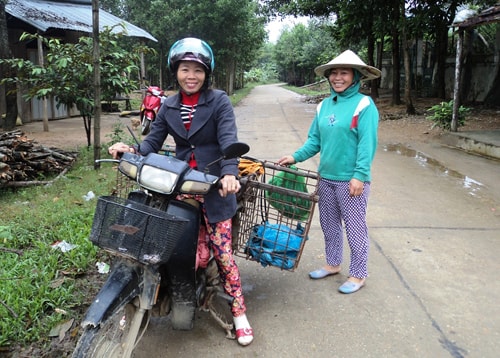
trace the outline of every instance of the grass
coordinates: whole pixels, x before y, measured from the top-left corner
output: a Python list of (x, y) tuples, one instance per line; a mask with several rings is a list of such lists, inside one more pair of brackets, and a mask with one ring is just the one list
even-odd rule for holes
[(297, 87), (289, 85), (284, 85), (283, 88), (287, 89), (296, 93), (308, 96), (327, 95), (330, 93), (330, 86), (328, 82), (329, 81), (321, 81), (311, 85), (302, 87)]
[[(0, 352), (28, 346), (49, 347), (51, 340), (50, 331), (73, 318), (76, 327), (83, 313), (82, 309), (92, 298), (90, 291), (99, 289), (90, 277), (96, 273), (96, 261), (107, 258), (95, 248), (88, 239), (96, 203), (96, 199), (86, 201), (83, 197), (91, 190), (96, 197), (111, 194), (116, 177), (116, 171), (108, 164), (103, 164), (97, 172), (93, 164), (93, 153), (92, 149), (82, 148), (79, 153), (77, 162), (67, 174), (49, 186), (29, 187), (15, 190), (9, 189), (0, 189), (0, 201), (2, 205), (2, 214), (0, 223)], [(234, 106), (258, 84), (251, 84), (230, 97)], [(109, 137), (111, 143), (120, 140), (127, 141), (124, 130), (117, 127)], [(77, 247), (67, 252), (51, 247), (62, 240)], [(102, 158), (106, 158), (107, 154), (103, 152)]]
[[(110, 183), (116, 174), (110, 166), (95, 172), (92, 161), (93, 152), (82, 148), (78, 161), (69, 173), (49, 186), (32, 187), (15, 190), (6, 189), (0, 190), (0, 200), (2, 204), (2, 216), (0, 220), (0, 295), (0, 347), (46, 341), (51, 328), (60, 323), (75, 317), (71, 310), (81, 305), (83, 292), (77, 292), (77, 279), (95, 264), (97, 250), (88, 239), (96, 200), (87, 201), (82, 197), (91, 190), (97, 195), (108, 195), (110, 191)], [(75, 245), (75, 248), (67, 252), (52, 247), (52, 244), (63, 241)]]

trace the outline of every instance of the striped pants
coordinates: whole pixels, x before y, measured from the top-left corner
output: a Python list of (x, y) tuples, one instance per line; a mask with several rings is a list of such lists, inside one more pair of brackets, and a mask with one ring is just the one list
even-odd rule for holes
[(350, 250), (350, 259), (349, 276), (359, 278), (368, 278), (367, 260), (368, 262), (369, 242), (368, 231), (366, 221), (366, 213), (368, 198), (370, 190), (370, 183), (365, 181), (363, 192), (360, 196), (352, 197), (349, 194), (349, 181), (336, 181), (321, 179), (319, 185), (319, 201), (318, 205), (319, 209), (321, 227), (324, 235), (326, 259), (327, 264), (333, 266), (337, 266), (341, 264), (343, 260), (343, 223), (344, 223), (348, 243)]

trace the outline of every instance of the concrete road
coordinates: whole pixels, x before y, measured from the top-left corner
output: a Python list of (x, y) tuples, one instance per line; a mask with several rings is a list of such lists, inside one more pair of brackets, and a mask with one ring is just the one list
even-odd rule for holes
[[(348, 255), (341, 274), (317, 281), (309, 280), (307, 272), (324, 264), (323, 240), (316, 213), (300, 265), (294, 273), (270, 267), (264, 268), (255, 262), (239, 259), (249, 316), (255, 332), (255, 341), (243, 349), (235, 341), (224, 339), (224, 333), (206, 313), (198, 313), (194, 330), (187, 332), (172, 331), (167, 318), (153, 320), (146, 335), (139, 345), (135, 357), (319, 357), (498, 357), (500, 353), (500, 282), (495, 276), (500, 270), (500, 214), (493, 209), (499, 207), (500, 197), (496, 183), (500, 177), (498, 163), (434, 145), (409, 150), (381, 144), (374, 163), (372, 189), (368, 212), (371, 241), (369, 267), (370, 275), (364, 288), (352, 295), (342, 295), (336, 289), (347, 277)], [(301, 101), (299, 96), (277, 86), (262, 86), (257, 88), (236, 108), (240, 139), (252, 145), (249, 155), (262, 159), (273, 160), (290, 153), (304, 142), (315, 106)], [(302, 168), (316, 170), (318, 158), (300, 164)]]

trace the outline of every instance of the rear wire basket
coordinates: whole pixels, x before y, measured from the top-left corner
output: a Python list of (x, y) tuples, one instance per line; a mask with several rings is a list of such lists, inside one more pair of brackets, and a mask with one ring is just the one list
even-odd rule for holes
[[(317, 172), (298, 168), (294, 169), (267, 162), (262, 162), (252, 159), (256, 163), (260, 163), (264, 169), (264, 174), (250, 174), (244, 177), (241, 193), (238, 198), (239, 210), (233, 222), (233, 247), (235, 256), (243, 257), (249, 260), (260, 262), (262, 266), (274, 266), (283, 270), (294, 271), (298, 266), (307, 239), (313, 216), (315, 207), (318, 201), (318, 193), (319, 176)], [(298, 175), (297, 186), (288, 184), (286, 188), (275, 184), (277, 178), (286, 173)], [(300, 190), (288, 189), (291, 187), (302, 189)]]
[(98, 200), (90, 236), (90, 240), (98, 246), (110, 252), (136, 260), (144, 264), (160, 264), (168, 261), (184, 231), (188, 221), (166, 213), (162, 211), (136, 202), (113, 196), (102, 196)]

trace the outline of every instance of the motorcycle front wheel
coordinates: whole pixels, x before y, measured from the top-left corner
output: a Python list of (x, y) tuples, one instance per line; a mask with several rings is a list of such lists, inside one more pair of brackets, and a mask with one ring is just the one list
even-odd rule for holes
[(118, 309), (98, 326), (85, 328), (81, 336), (73, 353), (72, 358), (121, 358), (130, 357), (135, 346), (138, 340), (139, 332), (143, 332), (146, 328), (149, 312), (139, 308), (129, 302)]
[(141, 128), (142, 126), (141, 134), (143, 135), (147, 135), (150, 131), (151, 121), (143, 112), (141, 115)]

